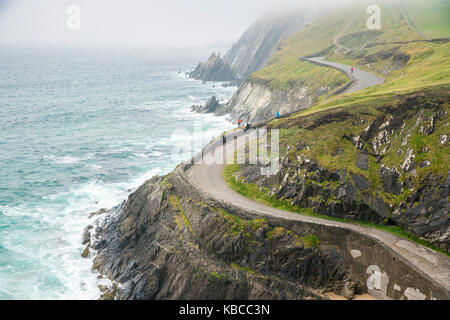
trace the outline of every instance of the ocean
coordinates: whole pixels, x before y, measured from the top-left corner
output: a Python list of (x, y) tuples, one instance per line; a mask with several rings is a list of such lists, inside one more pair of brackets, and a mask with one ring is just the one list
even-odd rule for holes
[[(100, 296), (98, 275), (91, 270), (92, 261), (81, 257), (82, 250), (81, 237), (84, 227), (90, 223), (89, 214), (102, 208), (110, 208), (122, 202), (136, 188), (149, 177), (169, 173), (180, 161), (188, 159), (212, 138), (233, 127), (225, 118), (192, 113), (189, 108), (194, 104), (202, 104), (213, 95), (227, 101), (237, 89), (190, 79), (183, 72), (193, 69), (198, 61), (208, 56), (208, 50), (176, 49), (117, 49), (0, 47), (0, 299), (96, 299)], [(180, 146), (193, 145), (192, 152), (173, 153)], [(202, 133), (193, 135), (200, 127)]]

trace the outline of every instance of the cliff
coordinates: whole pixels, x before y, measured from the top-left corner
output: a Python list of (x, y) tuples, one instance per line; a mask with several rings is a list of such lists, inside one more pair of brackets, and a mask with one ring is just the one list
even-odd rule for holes
[(94, 260), (94, 268), (116, 283), (102, 298), (129, 299), (326, 299), (324, 292), (331, 291), (351, 297), (360, 288), (348, 277), (347, 266), (340, 250), (315, 236), (306, 232), (300, 233), (271, 224), (267, 219), (247, 216), (208, 199), (198, 193), (180, 172), (179, 168), (169, 176), (152, 178), (132, 193), (127, 201), (106, 213), (92, 226), (85, 230), (86, 255), (97, 253)]
[[(180, 165), (172, 174), (147, 181), (122, 204), (102, 215), (84, 234), (85, 256), (94, 256), (94, 268), (116, 283), (110, 293), (105, 293), (104, 298), (136, 299), (324, 299), (328, 290), (350, 298), (357, 293), (366, 292), (383, 299), (449, 299), (448, 281), (437, 281), (429, 277), (437, 264), (441, 270), (448, 271), (450, 243), (449, 213), (449, 110), (448, 55), (450, 43), (420, 42), (400, 14), (387, 15), (382, 32), (361, 33), (360, 26), (365, 26), (365, 20), (351, 25), (354, 29), (346, 29), (349, 16), (358, 17), (359, 7), (354, 7), (323, 19), (285, 40), (264, 68), (249, 76), (227, 105), (221, 105), (214, 97), (203, 107), (193, 107), (198, 112), (230, 113), (231, 118), (240, 116), (253, 122), (273, 118), (275, 111), (286, 113), (311, 106), (291, 116), (260, 124), (268, 129), (280, 129), (280, 170), (277, 175), (267, 178), (260, 175), (258, 166), (236, 165), (226, 179), (237, 183), (236, 191), (268, 206), (275, 206), (298, 213), (328, 218), (333, 222), (314, 223), (291, 217), (277, 217), (241, 208), (213, 198), (196, 187), (185, 175), (188, 166)], [(385, 83), (352, 94), (327, 100), (319, 100), (349, 80), (339, 71), (305, 62), (298, 59), (318, 52), (332, 60), (354, 65), (386, 76)], [(414, 264), (400, 254), (412, 246), (404, 237), (443, 253), (439, 254), (421, 246), (413, 247)], [(213, 55), (210, 65), (233, 64)], [(380, 229), (387, 231), (389, 241), (381, 242)], [(395, 5), (387, 2), (385, 10), (395, 11)], [(439, 272), (439, 279), (447, 279), (448, 272)], [(402, 44), (388, 42), (400, 38), (406, 41)]]
[(450, 252), (450, 223), (448, 215), (450, 204), (448, 200), (450, 189), (450, 176), (448, 168), (449, 143), (448, 138), (449, 113), (448, 86), (432, 90), (398, 96), (393, 100), (383, 100), (378, 106), (363, 104), (298, 118), (284, 120), (272, 127), (282, 129), (281, 149), (285, 151), (280, 163), (279, 179), (267, 178), (258, 174), (254, 166), (243, 166), (235, 173), (244, 185), (255, 184), (266, 191), (265, 198), (274, 197), (295, 208), (309, 208), (317, 213), (336, 218), (379, 224), (398, 230), (397, 226), (417, 239), (422, 239), (446, 252)]
[(281, 40), (285, 39), (289, 36), (305, 27), (309, 23), (318, 17), (323, 11), (307, 9), (300, 10), (296, 9), (287, 11), (283, 10), (270, 13), (263, 16), (253, 23), (230, 49), (222, 59), (214, 54), (204, 63), (199, 63), (195, 70), (189, 74), (190, 77), (201, 80), (208, 81), (230, 81), (235, 80), (234, 84), (240, 84), (253, 72), (263, 67), (276, 50)]
[[(275, 117), (276, 112), (285, 115), (311, 106), (320, 97), (329, 93), (345, 84), (346, 78), (343, 74), (342, 78), (335, 82), (327, 84), (323, 82), (323, 86), (317, 86), (305, 84), (294, 85), (284, 88), (274, 87), (266, 81), (255, 78), (249, 78), (242, 84), (227, 104), (224, 104), (221, 108), (223, 113), (228, 113), (230, 121), (241, 118), (252, 123), (266, 121)], [(332, 70), (335, 74), (340, 72)]]
[(266, 14), (253, 23), (245, 32), (237, 42), (231, 48), (224, 57), (224, 61), (227, 62), (238, 77), (244, 80), (252, 73), (262, 68), (277, 49), (281, 41), (300, 30), (320, 16), (324, 14), (324, 10), (300, 9), (293, 9), (295, 10), (273, 12), (269, 14)]
[[(127, 201), (107, 212), (100, 212), (100, 218), (91, 226), (87, 227), (83, 238), (87, 244), (84, 256), (94, 256), (94, 268), (114, 283), (109, 287), (102, 287), (102, 299), (326, 299), (331, 291), (350, 299), (356, 294), (368, 292), (373, 296), (382, 299), (448, 299), (449, 294), (445, 284), (435, 282), (379, 240), (377, 235), (362, 228), (347, 228), (331, 223), (314, 223), (288, 216), (279, 217), (251, 212), (222, 201), (216, 200), (190, 182), (186, 173), (190, 165), (181, 165), (166, 177), (155, 177), (145, 183), (129, 196)], [(422, 249), (416, 252), (418, 259), (437, 259)], [(400, 239), (394, 237), (390, 240), (405, 245)], [(439, 257), (438, 261), (446, 260)]]
[(302, 109), (312, 105), (314, 97), (308, 94), (308, 87), (296, 87), (285, 90), (277, 90), (262, 82), (246, 80), (241, 86), (237, 92), (226, 105), (223, 106), (225, 113), (229, 114), (230, 120), (234, 120), (239, 117), (252, 123), (263, 121), (274, 117), (277, 110), (282, 114), (289, 113), (293, 111)]

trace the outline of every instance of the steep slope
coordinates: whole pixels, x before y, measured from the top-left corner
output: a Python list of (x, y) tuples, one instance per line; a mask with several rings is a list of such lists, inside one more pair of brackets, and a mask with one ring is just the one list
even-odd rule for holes
[[(331, 45), (320, 53), (327, 58), (383, 75), (385, 83), (361, 91), (322, 101), (287, 118), (268, 122), (271, 127), (280, 129), (283, 161), (280, 175), (281, 181), (275, 183), (247, 175), (240, 188), (250, 187), (254, 183), (267, 189), (261, 197), (268, 199), (273, 197), (290, 205), (295, 212), (306, 209), (332, 217), (370, 222), (421, 242), (425, 241), (447, 252), (450, 248), (449, 208), (449, 125), (450, 45), (447, 40), (429, 40), (416, 33), (403, 16), (399, 7), (394, 3), (381, 2), (381, 6), (384, 19), (384, 27), (380, 30), (365, 30), (365, 19), (357, 15), (349, 15), (356, 18), (344, 21), (345, 11), (330, 16), (318, 25), (313, 25), (287, 40), (284, 49), (272, 59), (274, 70), (282, 70), (283, 64), (288, 62), (299, 53), (306, 54), (314, 49), (297, 41), (317, 41), (315, 37), (323, 31), (322, 48)], [(287, 79), (284, 75), (271, 71), (270, 67), (255, 73), (252, 77), (282, 83)], [(332, 25), (348, 26), (343, 34), (333, 30)], [(236, 174), (245, 177), (246, 168)], [(292, 77), (299, 79), (301, 72)], [(354, 12), (352, 7), (347, 13)]]
[[(275, 51), (280, 41), (300, 30), (323, 13), (323, 11), (307, 9), (302, 10), (294, 9), (289, 10), (283, 9), (263, 16), (250, 26), (236, 43), (230, 49), (226, 54), (223, 59), (218, 58), (214, 55), (208, 59), (207, 63), (199, 63), (195, 71), (191, 72), (190, 76), (196, 79), (208, 81), (224, 81), (237, 80), (236, 83), (240, 83), (247, 78), (248, 75), (264, 66), (267, 61)], [(211, 67), (212, 63), (210, 61), (213, 56), (214, 63), (221, 67)], [(231, 69), (232, 73), (228, 70)]]
[(228, 63), (239, 78), (244, 79), (252, 73), (262, 68), (275, 51), (280, 42), (296, 32), (300, 30), (313, 21), (323, 13), (323, 11), (309, 9), (297, 10), (287, 12), (283, 11), (267, 14), (260, 18), (248, 28), (246, 32), (241, 37), (236, 44), (234, 44), (224, 57), (224, 61)]
[[(245, 210), (210, 197), (200, 191), (185, 173), (189, 165), (178, 167), (172, 174), (147, 181), (121, 205), (111, 210), (85, 232), (86, 256), (96, 254), (93, 268), (117, 283), (110, 294), (105, 294), (104, 298), (138, 299), (323, 299), (327, 290), (350, 297), (368, 288), (374, 296), (401, 299), (448, 299), (448, 255), (450, 248), (449, 198), (450, 178), (449, 172), (450, 44), (446, 41), (432, 41), (415, 32), (395, 3), (381, 2), (384, 27), (380, 30), (365, 30), (365, 4), (338, 11), (284, 41), (266, 68), (255, 73), (243, 84), (236, 97), (247, 97), (245, 101), (275, 101), (268, 94), (306, 88), (303, 96), (314, 97), (314, 92), (323, 85), (328, 87), (319, 97), (310, 99), (312, 106), (287, 117), (260, 124), (280, 131), (281, 168), (277, 175), (267, 178), (258, 175), (260, 166), (233, 165), (225, 167), (224, 175), (230, 186), (242, 195), (257, 201), (259, 206), (271, 206), (300, 214), (362, 225), (361, 229), (378, 228), (422, 244), (444, 254), (430, 254), (428, 248), (411, 246), (410, 242), (396, 237), (397, 250), (411, 250), (418, 267), (426, 259), (427, 274), (436, 271), (429, 265), (440, 265), (439, 283), (426, 277), (396, 254), (377, 237), (375, 241), (326, 223), (299, 222), (288, 216), (263, 218), (254, 210)], [(322, 100), (333, 87), (343, 86), (348, 79), (339, 71), (299, 60), (299, 56), (316, 54), (384, 76), (384, 83), (360, 91)], [(242, 102), (239, 111), (247, 112), (247, 102)], [(383, 276), (372, 283), (370, 273)], [(213, 188), (218, 184), (212, 181), (209, 187)], [(403, 282), (400, 289), (396, 278)]]
[(249, 218), (202, 197), (185, 179), (178, 169), (167, 177), (156, 177), (146, 182), (132, 194), (126, 202), (107, 213), (93, 226), (86, 228), (87, 254), (97, 252), (93, 267), (116, 283), (103, 295), (103, 299), (314, 299), (326, 299), (323, 293), (328, 290), (352, 296), (357, 289), (355, 283), (348, 278), (348, 268), (342, 250), (324, 242), (314, 235), (273, 226), (266, 218)]
[[(416, 33), (402, 14), (401, 6), (392, 1), (375, 1), (371, 2), (359, 2), (349, 7), (337, 10), (315, 21), (302, 30), (281, 42), (280, 48), (269, 60), (266, 67), (253, 73), (245, 82), (227, 106), (227, 111), (234, 117), (249, 117), (249, 121), (258, 121), (271, 119), (277, 111), (281, 113), (290, 112), (310, 106), (319, 101), (333, 91), (346, 84), (349, 80), (345, 75), (335, 70), (311, 64), (299, 59), (299, 57), (314, 56), (324, 56), (328, 59), (359, 67), (366, 70), (378, 73), (384, 77), (401, 68), (408, 62), (410, 54), (401, 49), (408, 46), (403, 43), (392, 43), (397, 42), (419, 41), (424, 39)], [(382, 30), (368, 30), (366, 24), (368, 16), (366, 10), (368, 5), (378, 4), (382, 13)], [(258, 103), (259, 96), (263, 97), (265, 104)]]

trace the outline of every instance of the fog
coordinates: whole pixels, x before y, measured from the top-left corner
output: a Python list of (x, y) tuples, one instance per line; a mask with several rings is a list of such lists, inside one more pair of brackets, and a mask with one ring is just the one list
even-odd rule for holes
[[(0, 44), (77, 45), (170, 46), (211, 46), (224, 47), (237, 40), (249, 25), (262, 14), (281, 7), (306, 6), (311, 5), (312, 1), (295, 0), (131, 0), (0, 0)], [(66, 11), (73, 4), (80, 9), (79, 29), (67, 27), (70, 14)], [(327, 6), (338, 1), (315, 1), (314, 5)]]

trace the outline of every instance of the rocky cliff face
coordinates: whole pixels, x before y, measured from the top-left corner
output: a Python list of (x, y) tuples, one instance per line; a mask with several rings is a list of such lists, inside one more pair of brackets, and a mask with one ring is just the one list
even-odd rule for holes
[(323, 11), (307, 9), (300, 10), (296, 9), (288, 12), (284, 11), (270, 13), (263, 16), (250, 26), (237, 42), (227, 53), (224, 57), (224, 61), (228, 63), (239, 78), (244, 80), (252, 73), (262, 68), (276, 50), (280, 42), (303, 28), (324, 13)]
[(324, 299), (323, 291), (343, 292), (352, 297), (356, 284), (347, 278), (347, 267), (338, 248), (327, 244), (312, 234), (299, 234), (283, 228), (271, 226), (266, 219), (243, 218), (196, 194), (192, 187), (176, 172), (166, 177), (156, 177), (146, 182), (133, 193), (126, 202), (102, 215), (95, 225), (87, 228), (84, 237), (87, 244), (86, 256), (97, 252), (93, 267), (116, 283), (109, 294), (105, 293), (103, 298), (129, 299)]
[(231, 121), (239, 117), (253, 123), (268, 120), (275, 117), (276, 112), (280, 112), (280, 114), (286, 114), (309, 107), (313, 104), (314, 99), (329, 92), (330, 87), (322, 87), (312, 93), (307, 86), (295, 86), (285, 89), (281, 89), (273, 88), (262, 80), (256, 79), (247, 79), (233, 96), (227, 104), (223, 106), (224, 112), (229, 114)]
[(235, 75), (233, 71), (228, 64), (221, 59), (220, 52), (217, 56), (214, 52), (208, 59), (205, 63), (199, 63), (195, 70), (189, 73), (189, 77), (199, 80), (210, 81), (230, 81), (235, 79)]
[(302, 9), (302, 10), (295, 9), (295, 10), (275, 12), (265, 15), (260, 18), (248, 28), (238, 41), (230, 49), (222, 59), (214, 54), (204, 63), (200, 63), (194, 71), (190, 73), (190, 77), (201, 80), (208, 81), (233, 81), (233, 84), (239, 85), (252, 73), (262, 68), (276, 50), (280, 41), (300, 30), (324, 13), (323, 10)]
[(295, 145), (285, 140), (283, 147), (287, 150), (281, 161), (279, 180), (275, 182), (257, 174), (244, 165), (238, 175), (246, 183), (254, 183), (267, 188), (268, 195), (287, 201), (292, 205), (308, 208), (325, 215), (347, 219), (368, 221), (383, 224), (398, 225), (417, 236), (447, 251), (450, 251), (449, 192), (450, 188), (448, 127), (449, 123), (447, 95), (445, 91), (437, 95), (407, 97), (401, 104), (383, 108), (374, 115), (367, 109), (362, 109), (356, 115), (350, 110), (346, 111), (340, 110), (330, 113), (284, 122), (282, 130), (297, 128), (290, 135), (291, 139), (298, 133)]

